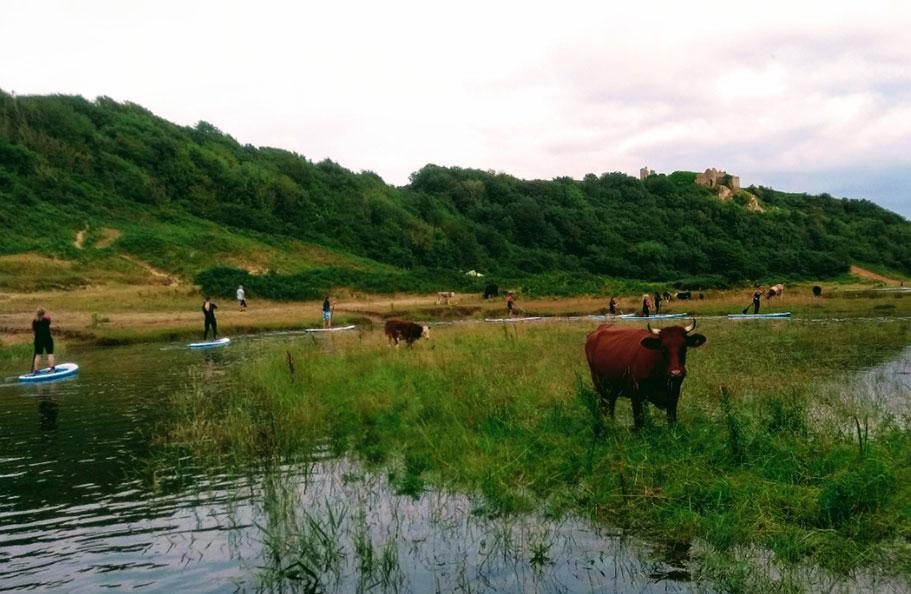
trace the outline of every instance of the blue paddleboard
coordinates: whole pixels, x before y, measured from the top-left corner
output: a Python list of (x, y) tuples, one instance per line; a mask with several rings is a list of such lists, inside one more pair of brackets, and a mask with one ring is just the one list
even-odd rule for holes
[(764, 319), (787, 318), (791, 317), (791, 312), (782, 312), (778, 313), (756, 314), (728, 314), (728, 319)]
[(230, 338), (223, 338), (211, 341), (192, 343), (187, 346), (192, 349), (204, 349), (222, 347), (228, 345), (230, 342)]
[(19, 381), (25, 383), (33, 383), (57, 380), (73, 376), (79, 373), (79, 366), (74, 363), (63, 363), (55, 366), (53, 371), (49, 368), (43, 369), (35, 373), (26, 374), (18, 376)]

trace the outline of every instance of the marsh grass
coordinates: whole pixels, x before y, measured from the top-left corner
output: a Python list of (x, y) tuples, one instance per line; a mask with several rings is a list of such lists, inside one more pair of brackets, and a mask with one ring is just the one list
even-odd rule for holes
[(328, 439), (336, 453), (353, 452), (371, 468), (386, 468), (399, 491), (419, 495), (428, 484), (482, 494), (475, 512), (491, 517), (538, 509), (550, 514), (579, 513), (662, 541), (686, 543), (701, 539), (721, 555), (753, 547), (771, 551), (777, 563), (809, 564), (841, 575), (866, 566), (908, 577), (911, 569), (906, 540), (911, 532), (911, 435), (889, 412), (869, 405), (865, 413), (877, 431), (858, 436), (854, 421), (859, 405), (834, 397), (827, 388), (844, 382), (858, 369), (883, 362), (911, 341), (911, 325), (897, 321), (884, 324), (803, 324), (785, 321), (759, 325), (702, 322), (699, 329), (710, 338), (706, 346), (690, 353), (678, 424), (670, 428), (655, 408), (641, 433), (633, 432), (628, 400), (620, 400), (616, 422), (600, 419), (587, 376), (581, 345), (591, 324), (526, 324), (505, 328), (486, 326), (439, 327), (430, 341), (421, 341), (412, 349), (387, 347), (379, 333), (363, 333), (279, 348), (245, 365), (236, 372), (236, 388), (217, 398), (177, 397), (184, 407), (169, 439), (201, 455), (207, 452), (243, 459), (259, 455), (281, 456), (310, 448), (318, 439)]

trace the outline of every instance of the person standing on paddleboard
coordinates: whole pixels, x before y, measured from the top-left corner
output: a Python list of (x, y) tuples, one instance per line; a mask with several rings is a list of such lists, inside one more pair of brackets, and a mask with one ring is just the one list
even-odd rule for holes
[(327, 295), (324, 300), (322, 308), (323, 316), (323, 328), (327, 329), (332, 327), (332, 315), (334, 308), (329, 295)]
[(32, 323), (32, 327), (34, 335), (34, 354), (32, 368), (32, 373), (37, 373), (40, 368), (41, 355), (46, 352), (49, 366), (51, 372), (55, 371), (54, 344), (50, 329), (51, 323), (50, 317), (46, 315), (44, 309), (40, 308), (36, 312), (36, 316)]
[(506, 302), (508, 317), (512, 317), (514, 310), (514, 297), (512, 292), (507, 292)]
[(615, 297), (615, 296), (612, 295), (609, 302), (609, 311), (610, 315), (616, 315), (617, 313), (617, 307), (618, 303)]
[(654, 295), (654, 303), (655, 313), (656, 315), (660, 314), (660, 306), (662, 299), (660, 293), (656, 291)]
[(247, 303), (245, 297), (245, 291), (243, 285), (239, 285), (239, 286), (236, 292), (236, 297), (241, 311), (245, 311), (247, 308)]
[(753, 295), (752, 302), (754, 309), (754, 314), (759, 314), (760, 305), (761, 301), (762, 291), (761, 287), (757, 287)]
[(643, 294), (642, 299), (642, 314), (645, 318), (650, 316), (650, 311), (651, 307), (650, 298), (648, 294)]
[(202, 311), (204, 315), (204, 340), (208, 340), (208, 332), (211, 327), (213, 337), (212, 340), (217, 340), (217, 321), (215, 315), (215, 310), (217, 309), (217, 305), (211, 302), (211, 298), (207, 296), (202, 306)]

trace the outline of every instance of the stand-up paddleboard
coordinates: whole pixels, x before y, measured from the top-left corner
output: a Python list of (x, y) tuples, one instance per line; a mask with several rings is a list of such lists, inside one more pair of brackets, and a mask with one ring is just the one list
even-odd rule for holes
[(659, 314), (655, 314), (647, 316), (643, 316), (636, 313), (632, 313), (628, 314), (623, 314), (615, 317), (616, 319), (627, 320), (640, 320), (644, 321), (657, 320), (678, 319), (688, 317), (688, 313)]
[(543, 316), (534, 316), (532, 317), (508, 318), (485, 318), (485, 322), (492, 322), (496, 323), (498, 322), (502, 322), (506, 323), (511, 322), (534, 321), (543, 319)]
[(309, 333), (324, 332), (334, 332), (351, 330), (355, 328), (355, 325), (347, 325), (347, 326), (327, 328), (312, 328), (304, 330)]
[(63, 363), (55, 366), (53, 371), (49, 368), (43, 369), (35, 373), (26, 374), (18, 376), (18, 381), (26, 383), (32, 383), (50, 381), (75, 376), (79, 371), (79, 366), (74, 363)]
[(230, 338), (225, 337), (223, 338), (211, 341), (191, 343), (187, 346), (192, 349), (204, 349), (222, 347), (228, 345), (230, 342)]
[(754, 314), (728, 314), (728, 319), (765, 319), (788, 318), (791, 316), (791, 312), (782, 312), (778, 313)]

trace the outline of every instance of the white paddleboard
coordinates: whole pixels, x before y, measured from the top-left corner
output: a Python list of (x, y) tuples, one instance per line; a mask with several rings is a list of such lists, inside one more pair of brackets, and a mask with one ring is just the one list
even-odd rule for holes
[(309, 333), (324, 332), (334, 332), (351, 330), (355, 328), (355, 325), (348, 325), (348, 326), (328, 328), (316, 328), (306, 329), (305, 331)]
[(544, 318), (540, 316), (535, 316), (533, 317), (507, 318), (485, 318), (485, 322), (503, 323), (508, 322), (516, 322), (529, 321), (540, 320)]
[(778, 313), (754, 314), (728, 314), (728, 319), (765, 319), (788, 318), (791, 316), (791, 312), (782, 312)]
[(230, 342), (230, 338), (225, 337), (217, 340), (203, 342), (191, 343), (188, 346), (189, 348), (194, 349), (202, 349), (222, 347), (228, 345)]
[(629, 314), (624, 314), (616, 317), (617, 319), (626, 320), (641, 320), (645, 321), (654, 320), (678, 319), (687, 317), (689, 313), (661, 314), (655, 314), (648, 316), (642, 316), (636, 313)]
[(32, 383), (56, 380), (74, 376), (79, 372), (79, 366), (74, 363), (63, 363), (55, 366), (54, 372), (47, 368), (43, 369), (35, 373), (19, 375), (18, 380), (24, 383)]

